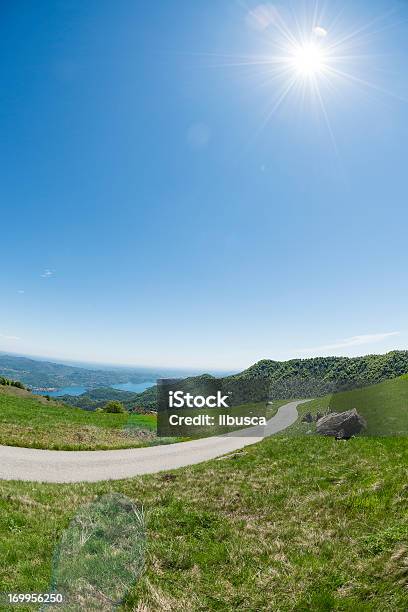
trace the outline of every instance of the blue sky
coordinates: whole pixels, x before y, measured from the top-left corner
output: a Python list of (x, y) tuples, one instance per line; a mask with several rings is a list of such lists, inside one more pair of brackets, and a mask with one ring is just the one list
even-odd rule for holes
[[(23, 1), (3, 3), (0, 10), (0, 148), (1, 256), (0, 350), (68, 359), (208, 369), (245, 367), (262, 358), (284, 359), (325, 354), (355, 355), (408, 347), (407, 246), (408, 73), (408, 4), (389, 0), (321, 2), (313, 18), (312, 1), (263, 5), (233, 1), (156, 2), (88, 0)], [(323, 28), (321, 46), (343, 40), (336, 66), (343, 74), (315, 75), (324, 103), (322, 107), (304, 74), (279, 105), (288, 77), (273, 78), (276, 65), (267, 60), (276, 57), (283, 21), (297, 38), (296, 21), (307, 38), (315, 25)]]

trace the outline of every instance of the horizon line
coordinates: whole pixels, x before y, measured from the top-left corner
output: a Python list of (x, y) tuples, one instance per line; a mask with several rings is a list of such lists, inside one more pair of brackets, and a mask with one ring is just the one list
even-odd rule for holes
[[(197, 376), (197, 372), (201, 373), (212, 372), (228, 374), (245, 370), (263, 361), (269, 361), (283, 363), (297, 360), (302, 361), (313, 359), (335, 358), (354, 359), (362, 358), (370, 356), (376, 356), (387, 355), (394, 352), (406, 352), (408, 349), (392, 349), (385, 352), (371, 352), (351, 357), (337, 354), (292, 357), (288, 359), (274, 359), (270, 357), (264, 357), (257, 360), (243, 368), (205, 368), (177, 365), (173, 366), (169, 365), (157, 365), (126, 363), (117, 363), (87, 360), (48, 356), (29, 353), (18, 353), (10, 351), (5, 351), (0, 349), (0, 355), (8, 355), (18, 357), (27, 358), (40, 361), (45, 361), (70, 365), (76, 364), (80, 367), (85, 365), (92, 366), (102, 366), (121, 369), (142, 369), (149, 370), (156, 369), (188, 372)], [(84, 366), (83, 369), (88, 369)]]

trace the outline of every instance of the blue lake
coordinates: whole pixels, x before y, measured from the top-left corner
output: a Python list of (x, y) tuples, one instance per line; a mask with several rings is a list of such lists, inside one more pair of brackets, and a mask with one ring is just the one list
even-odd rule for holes
[[(77, 386), (79, 387), (66, 387), (58, 389), (54, 391), (33, 391), (34, 394), (43, 395), (48, 395), (51, 397), (59, 397), (65, 395), (78, 396), (86, 392), (88, 388)], [(128, 391), (133, 392), (140, 393), (156, 384), (156, 381), (146, 381), (142, 383), (131, 383), (131, 382), (114, 385), (111, 385), (112, 388), (123, 391)]]
[(156, 381), (146, 381), (142, 383), (127, 383), (112, 385), (113, 388), (118, 390), (125, 391), (140, 393), (153, 386), (156, 384)]

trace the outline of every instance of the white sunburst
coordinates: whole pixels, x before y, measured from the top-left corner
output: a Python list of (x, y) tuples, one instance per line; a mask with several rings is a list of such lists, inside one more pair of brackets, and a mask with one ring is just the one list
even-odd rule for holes
[(264, 120), (259, 129), (263, 129), (278, 109), (292, 96), (302, 105), (309, 103), (315, 106), (320, 112), (332, 136), (328, 110), (328, 96), (337, 91), (341, 95), (340, 86), (356, 86), (382, 94), (393, 96), (392, 92), (384, 90), (374, 82), (370, 82), (368, 76), (376, 67), (371, 46), (374, 35), (383, 29), (388, 29), (391, 25), (383, 23), (384, 15), (378, 15), (375, 19), (356, 27), (347, 29), (347, 22), (343, 22), (343, 27), (339, 26), (339, 16), (330, 19), (326, 12), (319, 10), (319, 5), (309, 0), (301, 18), (297, 14), (288, 12), (289, 20), (285, 20), (281, 12), (271, 5), (263, 5), (250, 12), (251, 20), (246, 19), (258, 33), (261, 31), (263, 46), (271, 50), (260, 55), (223, 56), (224, 62), (220, 65), (245, 69), (254, 73), (258, 85), (269, 91), (269, 98)]
[(310, 42), (297, 45), (293, 49), (293, 55), (289, 58), (288, 62), (292, 64), (295, 71), (302, 77), (307, 78), (314, 75), (319, 75), (325, 70), (328, 59), (324, 50), (321, 46), (311, 40)]

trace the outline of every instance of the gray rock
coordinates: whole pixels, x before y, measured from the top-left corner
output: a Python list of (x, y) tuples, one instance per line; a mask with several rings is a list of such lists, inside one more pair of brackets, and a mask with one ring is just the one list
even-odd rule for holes
[(357, 410), (353, 409), (342, 413), (331, 413), (319, 419), (316, 425), (316, 430), (319, 435), (332, 436), (338, 439), (348, 439), (353, 436), (358, 434), (366, 428), (366, 421), (358, 414)]

